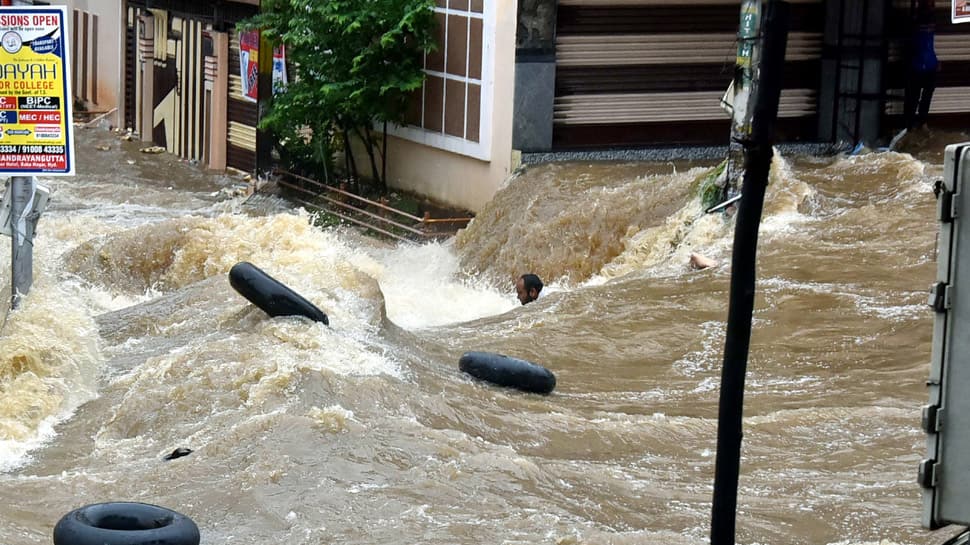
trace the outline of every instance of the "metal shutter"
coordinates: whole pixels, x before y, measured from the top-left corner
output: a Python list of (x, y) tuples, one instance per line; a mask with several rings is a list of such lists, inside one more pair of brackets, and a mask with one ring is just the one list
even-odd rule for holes
[[(561, 0), (558, 5), (556, 48), (556, 87), (553, 146), (558, 149), (675, 144), (725, 144), (729, 136), (729, 118), (718, 103), (732, 78), (736, 54), (736, 37), (740, 14), (740, 1), (716, 0), (693, 2), (666, 0)], [(793, 3), (784, 86), (779, 114), (779, 139), (814, 139), (816, 132), (816, 109), (824, 16), (822, 0), (797, 0)]]

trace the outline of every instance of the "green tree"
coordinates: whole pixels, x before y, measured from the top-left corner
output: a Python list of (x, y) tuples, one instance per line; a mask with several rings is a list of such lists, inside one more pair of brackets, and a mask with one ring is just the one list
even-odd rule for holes
[(242, 27), (261, 30), (270, 42), (285, 45), (288, 59), (296, 69), (296, 75), (283, 92), (274, 96), (272, 106), (260, 123), (262, 128), (273, 131), (280, 143), (281, 156), (285, 159), (326, 165), (331, 153), (334, 136), (344, 141), (348, 173), (357, 176), (356, 164), (348, 142), (353, 135), (362, 141), (369, 157), (373, 178), (382, 184), (386, 183), (375, 161), (379, 154), (382, 165), (386, 158), (386, 142), (373, 127), (380, 126), (386, 131), (386, 123), (403, 123), (410, 98), (425, 80), (422, 66), (424, 54), (435, 49), (434, 0), (262, 0), (262, 13), (244, 23)]

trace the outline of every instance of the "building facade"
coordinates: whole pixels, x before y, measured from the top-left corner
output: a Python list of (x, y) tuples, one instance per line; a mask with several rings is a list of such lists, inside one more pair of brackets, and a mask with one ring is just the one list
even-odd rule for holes
[(439, 25), (439, 50), (425, 58), (426, 81), (414, 99), (407, 126), (392, 128), (388, 146), (387, 177), (390, 185), (432, 197), (447, 203), (473, 210), (483, 207), (511, 173), (513, 167), (512, 126), (513, 115), (516, 0), (437, 0), (435, 11)]
[(180, 0), (127, 0), (125, 8), (125, 124), (140, 134), (142, 139), (164, 147), (171, 153), (214, 170), (232, 168), (245, 172), (254, 172), (256, 164), (256, 141), (257, 107), (243, 95), (242, 78), (238, 69), (240, 56), (239, 35), (235, 24), (259, 12), (258, 0), (195, 2)]
[[(730, 119), (719, 103), (733, 76), (740, 18), (740, 0), (522, 0), (520, 18), (528, 34), (520, 37), (516, 68), (529, 74), (517, 87), (515, 144), (525, 152), (692, 144), (725, 145), (730, 131)], [(777, 126), (777, 140), (819, 142), (862, 141), (870, 143), (902, 125), (902, 96), (907, 73), (906, 50), (917, 0), (788, 0), (791, 12), (785, 70)], [(950, 20), (951, 1), (936, 1), (936, 50), (942, 65), (931, 110), (930, 124), (957, 127), (970, 127), (970, 24), (953, 24)]]
[[(436, 0), (440, 49), (425, 59), (426, 82), (414, 98), (406, 125), (389, 129), (386, 172), (389, 185), (473, 210), (479, 210), (511, 175), (518, 153), (676, 145), (726, 145), (731, 121), (719, 104), (734, 74), (741, 0)], [(145, 140), (214, 170), (256, 171), (258, 105), (247, 98), (239, 61), (245, 53), (235, 24), (259, 12), (259, 0), (1, 0), (16, 5), (67, 4), (73, 32), (73, 81), (76, 100), (91, 111), (109, 112), (112, 125), (130, 128)], [(776, 138), (781, 142), (874, 142), (901, 127), (903, 90), (908, 71), (906, 44), (916, 0), (790, 0), (791, 20)], [(950, 23), (950, 1), (936, 1), (936, 49), (941, 65), (929, 121), (932, 126), (970, 128), (970, 26)]]

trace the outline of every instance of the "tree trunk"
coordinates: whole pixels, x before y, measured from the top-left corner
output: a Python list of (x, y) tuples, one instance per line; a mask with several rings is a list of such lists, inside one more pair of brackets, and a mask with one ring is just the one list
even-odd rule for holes
[(358, 174), (356, 164), (351, 147), (350, 135), (347, 129), (343, 127), (342, 132), (344, 140), (345, 156), (345, 163), (346, 169), (350, 177), (354, 179), (358, 179)]
[(359, 127), (354, 129), (363, 142), (369, 159), (373, 178), (383, 188), (387, 189), (383, 177), (377, 168), (375, 152), (376, 143), (369, 128), (365, 127), (361, 128)]

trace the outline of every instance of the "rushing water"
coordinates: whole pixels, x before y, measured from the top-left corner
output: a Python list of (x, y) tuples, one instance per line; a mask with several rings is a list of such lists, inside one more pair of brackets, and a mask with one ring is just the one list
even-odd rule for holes
[[(393, 247), (341, 229), (315, 229), (307, 215), (267, 198), (247, 201), (232, 191), (233, 181), (164, 156), (138, 154), (136, 145), (95, 129), (79, 135), (79, 176), (48, 179), (54, 195), (35, 241), (35, 284), (20, 309), (9, 314), (0, 336), (0, 544), (50, 543), (52, 527), (63, 514), (85, 503), (137, 500), (173, 508), (197, 521), (205, 544), (671, 544), (708, 542), (716, 441), (718, 392), (730, 273), (731, 218), (702, 213), (693, 191), (709, 164), (558, 164), (532, 167), (513, 178), (460, 237), (445, 243)], [(904, 152), (820, 158), (776, 155), (761, 230), (756, 311), (747, 380), (738, 519), (739, 544), (939, 544), (941, 535), (921, 529), (916, 467), (926, 448), (919, 422), (931, 345), (932, 317), (924, 302), (936, 268), (934, 180), (942, 175), (942, 148), (968, 136), (923, 132), (904, 142)], [(298, 318), (269, 318), (230, 289), (226, 272), (243, 259), (262, 267), (328, 312), (332, 327)], [(550, 397), (519, 393), (474, 382), (456, 369), (459, 356), (467, 350), (495, 351), (539, 362), (555, 372), (560, 384)], [(511, 279), (531, 270), (550, 283), (540, 300), (522, 308), (516, 301)], [(724, 264), (698, 272), (686, 266), (690, 251), (703, 252)], [(179, 446), (194, 453), (168, 462), (161, 458)], [(0, 267), (1, 285), (9, 286), (9, 267)], [(9, 256), (9, 238), (1, 237), (0, 254)]]

